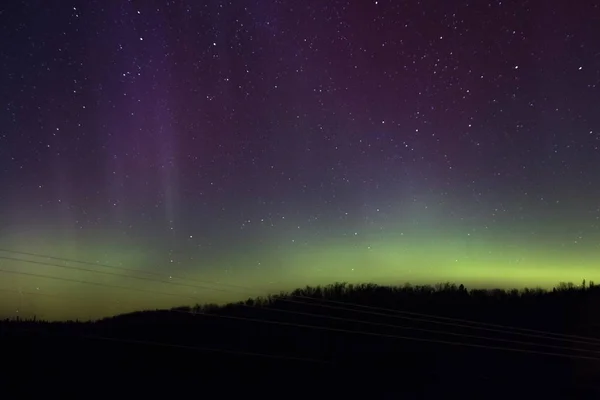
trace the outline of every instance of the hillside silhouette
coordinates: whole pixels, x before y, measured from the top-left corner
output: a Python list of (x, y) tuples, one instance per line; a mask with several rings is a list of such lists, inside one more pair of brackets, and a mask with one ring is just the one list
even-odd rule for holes
[(178, 307), (170, 310), (141, 311), (88, 322), (53, 322), (13, 319), (0, 322), (3, 373), (1, 380), (25, 392), (52, 388), (78, 395), (95, 388), (158, 394), (158, 390), (214, 396), (251, 396), (293, 398), (341, 396), (355, 398), (429, 398), (439, 396), (501, 398), (526, 398), (542, 396), (553, 398), (594, 398), (600, 395), (600, 316), (600, 286), (584, 282), (580, 285), (562, 283), (552, 290), (533, 289), (493, 290), (469, 289), (455, 284), (387, 286), (338, 283), (322, 287), (310, 287), (222, 306), (211, 304)]

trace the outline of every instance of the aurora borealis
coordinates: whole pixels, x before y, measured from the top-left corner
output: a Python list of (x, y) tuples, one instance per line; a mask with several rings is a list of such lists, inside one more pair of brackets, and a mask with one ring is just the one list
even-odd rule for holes
[[(27, 0), (0, 5), (0, 88), (0, 248), (128, 268), (114, 273), (152, 277), (168, 284), (13, 260), (17, 258), (73, 267), (77, 264), (0, 251), (0, 315), (50, 318), (93, 318), (132, 310), (212, 301), (219, 302), (302, 286), (339, 281), (416, 284), (449, 281), (484, 287), (552, 286), (560, 281), (600, 280), (600, 5), (588, 0), (576, 2), (340, 1), (88, 1), (50, 2)], [(224, 283), (245, 288), (195, 282), (204, 289), (175, 284), (193, 280)], [(76, 280), (107, 284), (94, 286)]]

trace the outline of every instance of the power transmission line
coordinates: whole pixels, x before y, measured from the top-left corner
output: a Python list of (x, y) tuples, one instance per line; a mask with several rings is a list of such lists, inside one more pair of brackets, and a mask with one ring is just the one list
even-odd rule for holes
[(20, 262), (66, 269), (99, 274), (139, 280), (173, 285), (200, 289), (204, 289), (228, 292), (224, 289), (214, 288), (204, 286), (192, 285), (164, 280), (160, 280), (152, 278), (148, 278), (108, 272), (70, 266), (43, 262), (10, 257), (0, 256), (0, 259)]
[[(328, 361), (309, 358), (296, 357), (262, 353), (241, 351), (211, 347), (184, 345), (152, 341), (110, 337), (95, 335), (78, 335), (76, 337), (91, 340), (96, 340), (145, 345), (180, 349), (205, 352), (222, 353), (226, 354), (265, 358), (283, 360), (324, 364), (331, 365), (333, 364)], [(23, 332), (25, 331), (38, 333), (38, 331), (24, 328), (19, 328), (19, 330)]]
[(41, 258), (44, 258), (52, 260), (61, 261), (94, 266), (127, 271), (131, 272), (157, 276), (164, 277), (164, 274), (156, 273), (151, 271), (147, 271), (123, 267), (114, 266), (106, 264), (87, 261), (78, 260), (67, 258), (36, 254), (37, 253), (26, 252), (0, 248), (0, 252), (4, 252), (8, 253), (24, 255)]
[[(33, 257), (50, 259), (51, 260), (67, 262), (98, 267), (124, 271), (141, 274), (149, 275), (159, 277), (164, 279), (167, 275), (151, 271), (145, 271), (140, 269), (136, 269), (110, 265), (102, 263), (98, 263), (87, 261), (83, 261), (67, 258), (43, 255), (35, 253), (29, 252), (18, 251), (0, 248), (0, 252), (10, 253), (30, 256)], [(215, 284), (235, 288), (256, 290), (254, 289), (243, 286), (212, 281), (200, 280), (172, 275), (168, 275), (171, 279), (178, 280), (182, 280), (201, 283)], [(18, 260), (27, 262), (27, 260), (19, 259)], [(244, 292), (239, 294), (245, 294)]]
[[(336, 307), (323, 304), (316, 304), (312, 302), (303, 302), (277, 297), (276, 299), (281, 301), (306, 305), (312, 305), (325, 308), (334, 309), (414, 321), (418, 321), (443, 325), (460, 327), (470, 329), (477, 329), (495, 332), (512, 334), (521, 336), (532, 337), (591, 345), (600, 345), (600, 339), (535, 330), (480, 322), (413, 312), (383, 308), (306, 296), (290, 295), (289, 297), (305, 300), (317, 301), (325, 303), (339, 304), (347, 307)], [(148, 278), (133, 277), (127, 275), (115, 274), (117, 276), (126, 277), (167, 284), (175, 284), (181, 286), (225, 292), (242, 293), (223, 289), (179, 283)], [(0, 256), (0, 259), (6, 259), (43, 265), (115, 275), (110, 273), (60, 265)], [(45, 256), (33, 253), (0, 249), (0, 251), (58, 260), (75, 263), (79, 261), (72, 259), (65, 259), (58, 257)], [(214, 284), (254, 290), (253, 288), (236, 285), (229, 285), (223, 283), (177, 277), (176, 279), (188, 280), (208, 284)], [(379, 310), (394, 313), (392, 314), (382, 313), (352, 309), (346, 306), (351, 306), (371, 310)], [(134, 269), (98, 264), (99, 266), (116, 269), (122, 269), (126, 271), (140, 271)], [(442, 322), (433, 320), (429, 321), (423, 318), (440, 319), (450, 321), (458, 321), (459, 323)], [(419, 316), (421, 319), (403, 316), (402, 314)], [(81, 264), (98, 265), (94, 263), (82, 261)], [(465, 325), (465, 324), (480, 325), (484, 327)], [(524, 332), (511, 332), (507, 330), (522, 331)], [(163, 276), (152, 272), (152, 275)], [(495, 328), (487, 328), (489, 326)]]
[[(584, 352), (596, 353), (600, 354), (600, 351), (575, 348), (569, 348), (561, 346), (530, 342), (519, 341), (508, 339), (487, 337), (469, 334), (415, 327), (410, 327), (370, 321), (311, 313), (289, 310), (285, 310), (272, 307), (251, 306), (244, 304), (237, 304), (238, 306), (267, 311), (272, 311), (295, 315), (301, 315), (316, 318), (320, 318), (335, 321), (340, 321), (364, 324), (364, 325), (375, 326), (397, 329), (408, 330), (437, 334), (484, 340), (491, 341), (533, 346), (575, 351)], [(22, 292), (14, 290), (4, 289), (0, 289), (3, 291), (8, 291), (34, 295), (43, 295), (57, 297), (66, 297), (37, 292)], [(310, 303), (294, 302), (295, 303), (305, 305), (310, 305)], [(332, 307), (336, 309), (345, 309), (340, 307)], [(382, 314), (374, 314), (376, 315), (388, 315)], [(368, 312), (366, 314), (373, 314)], [(119, 303), (117, 300), (115, 303)]]
[[(510, 332), (511, 334), (535, 337), (557, 336), (557, 338), (547, 337), (548, 339), (578, 342), (576, 339), (581, 339), (580, 343), (584, 343), (588, 340), (592, 344), (600, 345), (600, 339), (596, 338), (552, 332), (548, 331), (530, 329), (496, 324), (486, 323), (475, 321), (435, 315), (378, 307), (364, 305), (348, 302), (325, 299), (321, 299), (308, 296), (292, 296), (298, 298), (314, 300), (326, 303), (338, 304), (371, 310), (379, 310), (399, 314), (413, 315), (425, 318), (439, 319), (489, 327), (500, 328), (496, 329), (476, 328), (485, 330), (501, 332), (503, 328), (507, 332), (511, 330), (527, 332), (533, 333)], [(367, 311), (354, 310), (350, 308), (344, 307), (341, 309), (358, 312), (365, 312)], [(399, 317), (394, 315), (377, 313), (376, 315), (383, 315), (393, 317)], [(469, 328), (469, 325), (449, 324)], [(432, 321), (431, 322), (443, 324), (442, 322)], [(321, 306), (319, 303), (314, 305)], [(532, 334), (540, 334), (540, 336)], [(431, 321), (422, 320), (426, 322)]]
[(6, 270), (0, 269), (0, 273), (20, 275), (55, 280), (69, 282), (74, 283), (85, 284), (104, 287), (115, 288), (126, 290), (130, 290), (147, 293), (189, 298), (195, 300), (199, 300), (195, 297), (172, 293), (150, 290), (107, 284), (102, 283), (98, 282), (93, 282), (74, 279), (58, 277), (55, 276), (24, 272), (20, 271), (16, 271)]
[(534, 354), (552, 356), (600, 361), (600, 358), (585, 356), (556, 353), (497, 346), (491, 346), (479, 344), (432, 339), (420, 338), (379, 333), (345, 329), (302, 324), (251, 318), (235, 316), (229, 316), (205, 313), (197, 313), (189, 311), (177, 310), (170, 310), (170, 312), (175, 312), (195, 315), (198, 316), (206, 316), (236, 320), (256, 322), (277, 325), (297, 327), (302, 328), (319, 330), (353, 334), (405, 340), (462, 346), (477, 348), (481, 348)]
[(367, 321), (356, 319), (340, 317), (304, 312), (279, 309), (268, 306), (269, 307), (259, 307), (243, 305), (241, 306), (269, 311), (273, 311), (290, 314), (301, 315), (317, 318), (321, 318), (333, 320), (364, 324), (371, 326), (377, 326), (404, 330), (408, 330), (453, 336), (478, 339), (516, 344), (542, 347), (558, 349), (593, 353), (600, 354), (600, 350), (594, 350), (574, 348), (540, 343), (530, 342), (499, 338), (495, 338), (476, 335), (446, 331), (415, 327), (405, 326)]
[[(479, 344), (433, 339), (420, 338), (379, 333), (328, 327), (268, 320), (235, 316), (230, 316), (206, 313), (200, 313), (173, 309), (167, 311), (172, 312), (190, 314), (196, 316), (204, 316), (235, 320), (246, 321), (285, 326), (290, 326), (302, 328), (361, 335), (391, 338), (406, 340), (462, 346), (478, 348), (482, 348), (534, 354), (600, 361), (600, 358), (585, 356), (546, 352), (498, 346), (492, 346)], [(132, 288), (71, 279), (54, 277), (45, 275), (19, 272), (13, 271), (0, 270), (0, 272), (9, 273), (52, 279), (62, 280), (71, 282), (93, 284), (101, 286), (113, 287), (128, 290), (135, 290), (154, 293), (159, 293), (161, 292), (147, 291), (142, 289)], [(458, 336), (478, 338), (485, 340), (489, 340), (490, 338), (455, 333)], [(444, 334), (448, 332), (431, 330), (431, 333)], [(353, 320), (353, 322), (370, 323), (366, 321)], [(577, 351), (576, 349), (564, 348), (566, 350)], [(399, 328), (393, 324), (389, 327)]]
[[(520, 328), (507, 327), (504, 329), (489, 328), (484, 326), (476, 326), (464, 324), (432, 320), (428, 320), (425, 318), (417, 318), (401, 315), (408, 312), (398, 310), (384, 309), (388, 312), (393, 312), (393, 314), (370, 311), (358, 310), (346, 307), (331, 306), (326, 304), (319, 304), (307, 302), (297, 302), (306, 305), (311, 304), (320, 307), (354, 312), (359, 313), (393, 318), (413, 321), (417, 321), (442, 325), (458, 327), (470, 329), (475, 329), (493, 332), (509, 334), (528, 337), (540, 338), (552, 340), (600, 346), (600, 340), (595, 338), (583, 337), (572, 335), (567, 335), (563, 338), (551, 336), (561, 334), (549, 332), (547, 334), (542, 331), (534, 331), (542, 333), (537, 334), (511, 331), (510, 329), (518, 329)], [(300, 296), (293, 296), (314, 300), (326, 302), (334, 302), (337, 304), (345, 304), (359, 307), (359, 304), (340, 302), (324, 299), (318, 299), (310, 297)], [(426, 318), (443, 318), (449, 320), (453, 318), (446, 317), (429, 316)], [(364, 306), (370, 309), (379, 309), (376, 307), (372, 307)], [(570, 337), (580, 338), (586, 340), (573, 339)], [(472, 324), (478, 324), (476, 321)]]
[[(43, 291), (34, 291), (36, 292), (18, 290), (5, 288), (0, 288), (0, 292), (20, 293), (24, 295), (28, 295), (49, 297), (67, 300), (88, 300), (88, 298), (79, 296), (67, 296), (50, 293), (47, 293)], [(109, 302), (121, 305), (122, 303), (121, 301), (110, 298), (105, 298), (102, 302)]]

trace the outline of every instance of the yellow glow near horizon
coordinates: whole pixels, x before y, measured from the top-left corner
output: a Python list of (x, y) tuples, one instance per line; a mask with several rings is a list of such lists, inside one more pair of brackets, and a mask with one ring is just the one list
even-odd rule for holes
[[(399, 244), (395, 241), (371, 241), (369, 245), (330, 242), (298, 248), (278, 248), (256, 253), (263, 255), (259, 262), (255, 262), (256, 255), (234, 254), (224, 256), (222, 261), (211, 266), (174, 268), (158, 276), (146, 274), (135, 274), (143, 279), (134, 279), (110, 274), (133, 275), (130, 271), (89, 266), (39, 258), (34, 260), (50, 263), (96, 270), (105, 274), (0, 259), (1, 269), (29, 274), (40, 274), (57, 278), (52, 279), (16, 274), (3, 274), (0, 289), (0, 311), (3, 315), (60, 319), (72, 318), (93, 319), (125, 312), (210, 302), (220, 303), (239, 300), (309, 285), (324, 285), (336, 282), (391, 284), (433, 284), (443, 282), (464, 283), (467, 287), (504, 288), (540, 287), (549, 289), (561, 281), (579, 283), (584, 279), (589, 281), (598, 278), (598, 259), (591, 254), (581, 254), (539, 247), (523, 248), (495, 243), (467, 243), (455, 240), (438, 238), (427, 242), (417, 239)], [(76, 248), (37, 246), (35, 253), (85, 260), (94, 260), (98, 254), (111, 254), (105, 263), (143, 271), (144, 262), (150, 262), (143, 251), (134, 247), (106, 248), (88, 252), (88, 257), (81, 257), (83, 247)], [(216, 281), (237, 287), (214, 284)], [(96, 285), (78, 283), (79, 279)]]

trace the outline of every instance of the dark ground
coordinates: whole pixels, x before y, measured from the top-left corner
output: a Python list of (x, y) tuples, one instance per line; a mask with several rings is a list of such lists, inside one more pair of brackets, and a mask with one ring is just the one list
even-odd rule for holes
[[(225, 308), (201, 307), (193, 315), (183, 310), (133, 313), (92, 323), (55, 323), (7, 321), (0, 323), (1, 382), (7, 398), (56, 395), (83, 398), (112, 396), (158, 397), (209, 396), (279, 398), (333, 397), (370, 398), (432, 398), (441, 396), (455, 398), (600, 398), (600, 340), (570, 338), (584, 343), (552, 340), (538, 333), (533, 336), (517, 335), (502, 329), (470, 329), (468, 324), (451, 320), (442, 325), (413, 315), (404, 320), (386, 309), (364, 309), (359, 313), (337, 303), (316, 302), (303, 296), (440, 315), (588, 337), (593, 337), (596, 309), (600, 295), (598, 288), (565, 288), (551, 292), (468, 291), (452, 285), (436, 288), (384, 288), (373, 286), (350, 287), (338, 285), (323, 289), (310, 289), (291, 295), (234, 305)], [(283, 356), (279, 360), (247, 353)]]

